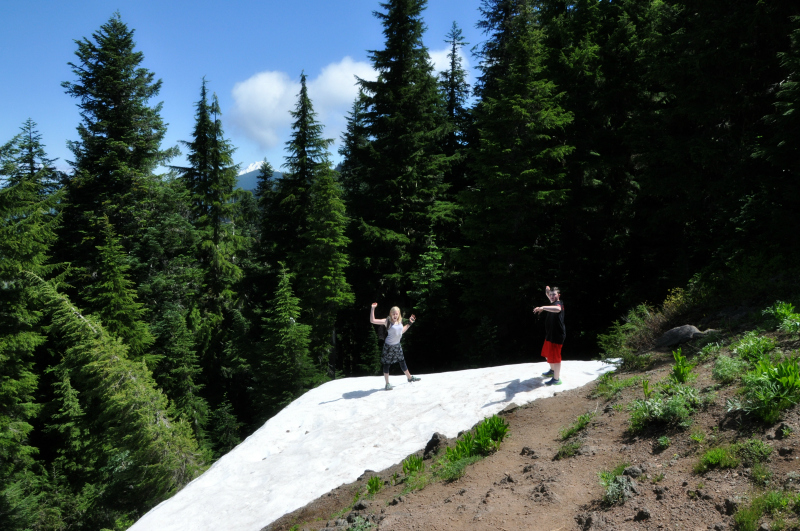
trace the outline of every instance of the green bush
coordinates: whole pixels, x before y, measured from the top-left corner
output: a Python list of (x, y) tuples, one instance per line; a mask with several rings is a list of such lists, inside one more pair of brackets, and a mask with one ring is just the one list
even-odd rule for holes
[(772, 324), (780, 331), (789, 334), (795, 334), (800, 333), (800, 314), (794, 312), (795, 309), (793, 305), (787, 302), (776, 301), (773, 306), (763, 311), (763, 314), (771, 317)]
[(712, 378), (724, 384), (728, 384), (740, 378), (748, 369), (748, 363), (744, 359), (738, 358), (732, 358), (724, 355), (718, 357), (715, 361), (712, 371)]
[(467, 466), (479, 461), (482, 457), (480, 456), (473, 456), (454, 461), (450, 461), (446, 459), (442, 460), (439, 467), (435, 473), (436, 477), (446, 482), (453, 481), (463, 476)]
[(424, 462), (422, 458), (415, 455), (412, 455), (402, 462), (403, 473), (406, 475), (409, 475), (420, 472), (423, 472), (425, 468)]
[(743, 399), (728, 399), (728, 412), (739, 411), (754, 415), (765, 423), (772, 424), (778, 421), (783, 411), (800, 402), (800, 370), (796, 357), (791, 357), (773, 365), (768, 358), (763, 358), (758, 361), (753, 370), (744, 375), (743, 380), (744, 386)]
[(738, 443), (736, 445), (737, 454), (742, 458), (745, 466), (752, 466), (758, 463), (762, 463), (769, 460), (773, 448), (769, 445), (758, 439), (748, 439)]
[(629, 429), (634, 433), (643, 431), (649, 427), (664, 426), (673, 426), (685, 429), (691, 425), (691, 417), (700, 405), (700, 397), (698, 391), (691, 387), (678, 384), (674, 384), (664, 388), (663, 393), (656, 394), (649, 399), (632, 401), (629, 407), (630, 412)]
[(592, 393), (592, 397), (600, 397), (609, 400), (620, 394), (623, 389), (633, 386), (638, 385), (642, 378), (641, 376), (634, 376), (623, 379), (619, 379), (615, 372), (608, 372), (603, 374), (598, 378), (596, 386)]
[(381, 490), (383, 486), (383, 482), (379, 476), (373, 476), (368, 479), (367, 486), (368, 492), (371, 496), (377, 493)]
[(597, 412), (590, 411), (577, 417), (576, 422), (567, 428), (562, 428), (559, 433), (561, 440), (566, 440), (585, 428), (595, 416)]
[(711, 469), (721, 469), (734, 468), (738, 466), (740, 462), (736, 455), (736, 448), (732, 446), (722, 446), (710, 449), (701, 457), (699, 462), (695, 467), (695, 472), (699, 473), (703, 473)]
[(574, 456), (583, 444), (579, 441), (572, 441), (574, 442), (569, 442), (561, 446), (554, 457), (555, 460), (559, 460)]
[(375, 525), (371, 522), (360, 516), (356, 516), (353, 521), (353, 522), (347, 529), (347, 531), (367, 531), (375, 528)]
[(598, 473), (601, 486), (605, 489), (602, 500), (605, 505), (609, 506), (623, 503), (627, 499), (630, 480), (623, 475), (624, 469), (628, 467), (629, 463), (625, 462), (618, 465), (611, 471), (602, 471)]
[(457, 441), (455, 446), (446, 449), (445, 457), (448, 461), (453, 462), (463, 459), (475, 456), (485, 456), (491, 454), (499, 448), (499, 445), (507, 435), (508, 431), (508, 422), (494, 414), (493, 416), (482, 421), (475, 429), (475, 436), (470, 432), (465, 434)]
[[(717, 356), (722, 349), (722, 343), (717, 341), (705, 344), (697, 354), (694, 359), (696, 364), (700, 364), (705, 362), (711, 358)], [(708, 338), (704, 336), (701, 340), (707, 340)]]
[(671, 439), (667, 436), (660, 436), (656, 441), (654, 445), (654, 449), (658, 452), (662, 451), (666, 449), (671, 445)]
[(678, 383), (685, 384), (690, 379), (691, 375), (692, 366), (682, 354), (682, 349), (678, 348), (677, 350), (672, 352), (675, 363), (672, 370), (671, 378)]
[(735, 344), (731, 347), (733, 352), (751, 363), (755, 363), (760, 359), (774, 350), (776, 345), (773, 339), (766, 337), (760, 336), (756, 330), (748, 332)]
[(773, 474), (763, 463), (757, 463), (752, 466), (750, 477), (754, 484), (760, 487), (764, 487), (768, 486)]

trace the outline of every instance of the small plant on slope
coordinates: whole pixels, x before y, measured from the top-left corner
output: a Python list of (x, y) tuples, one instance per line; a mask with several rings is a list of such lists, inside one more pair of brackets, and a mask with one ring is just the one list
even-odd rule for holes
[(691, 375), (692, 366), (682, 354), (682, 350), (680, 348), (672, 353), (675, 360), (675, 364), (672, 371), (671, 376), (672, 379), (681, 384), (685, 384), (690, 379)]

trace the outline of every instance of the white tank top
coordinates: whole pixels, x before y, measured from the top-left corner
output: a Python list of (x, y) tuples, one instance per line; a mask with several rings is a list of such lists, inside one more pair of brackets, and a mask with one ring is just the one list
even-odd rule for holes
[(387, 336), (385, 340), (385, 344), (390, 345), (395, 345), (400, 343), (401, 338), (403, 330), (403, 324), (397, 323), (387, 328)]

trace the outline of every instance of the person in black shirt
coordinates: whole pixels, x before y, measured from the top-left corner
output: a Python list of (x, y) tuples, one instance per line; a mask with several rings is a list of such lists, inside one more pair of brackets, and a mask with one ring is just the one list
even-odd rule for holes
[(551, 304), (547, 306), (541, 306), (533, 309), (534, 314), (538, 314), (541, 312), (547, 312), (545, 324), (546, 334), (541, 356), (545, 357), (551, 369), (541, 375), (552, 378), (544, 383), (547, 385), (561, 385), (560, 373), (561, 365), (561, 350), (565, 339), (564, 308), (563, 302), (560, 301), (560, 291), (558, 287), (551, 288), (547, 286), (545, 292)]

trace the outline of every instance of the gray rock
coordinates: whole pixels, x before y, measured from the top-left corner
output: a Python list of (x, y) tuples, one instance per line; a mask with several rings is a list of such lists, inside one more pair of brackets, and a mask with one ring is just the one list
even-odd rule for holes
[(643, 472), (642, 471), (640, 467), (636, 466), (630, 466), (626, 468), (625, 468), (623, 472), (623, 474), (632, 478), (637, 478), (641, 476)]
[(525, 456), (529, 456), (532, 458), (539, 458), (537, 457), (535, 451), (529, 447), (525, 446), (526, 447), (523, 447), (520, 453), (520, 455)]
[(587, 513), (581, 513), (575, 517), (581, 531), (604, 530), (608, 524), (608, 522), (604, 515), (598, 512), (591, 512)]
[(779, 455), (783, 457), (787, 456), (793, 453), (793, 448), (788, 447), (784, 446), (785, 447), (780, 447), (778, 451)]
[(699, 329), (692, 325), (683, 325), (672, 329), (663, 334), (654, 344), (654, 348), (673, 347), (682, 344), (696, 338), (702, 337), (711, 330), (702, 333)]
[(353, 509), (358, 510), (364, 510), (368, 508), (369, 507), (369, 503), (367, 501), (363, 500), (359, 500), (353, 507)]
[(719, 523), (715, 523), (713, 527), (714, 531), (724, 531), (728, 528), (726, 524), (722, 522), (717, 522)]

